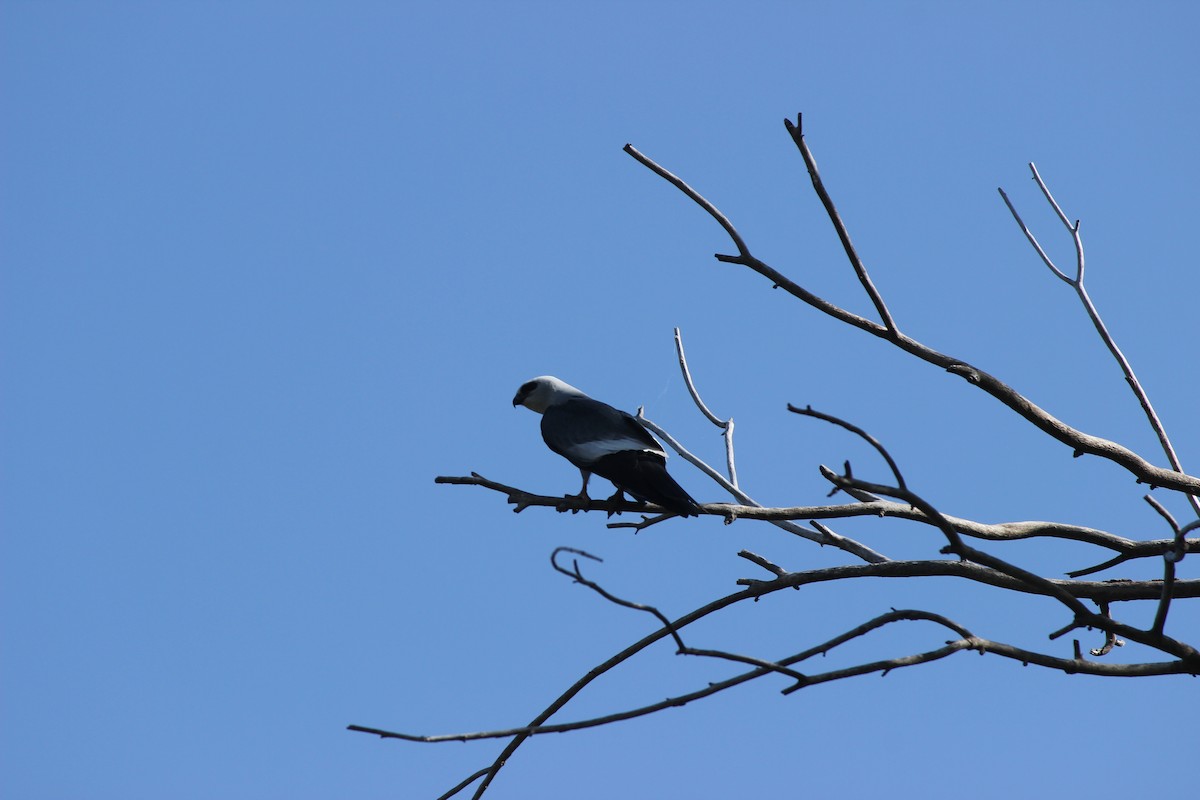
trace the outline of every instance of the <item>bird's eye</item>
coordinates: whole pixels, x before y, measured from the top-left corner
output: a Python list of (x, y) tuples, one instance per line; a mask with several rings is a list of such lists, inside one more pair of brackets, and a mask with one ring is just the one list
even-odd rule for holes
[(521, 386), (519, 392), (523, 394), (533, 391), (536, 385), (534, 381), (531, 381), (526, 383)]

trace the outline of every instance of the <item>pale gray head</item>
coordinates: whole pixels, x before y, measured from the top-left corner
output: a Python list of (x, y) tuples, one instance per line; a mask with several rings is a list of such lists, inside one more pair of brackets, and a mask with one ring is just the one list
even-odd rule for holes
[(521, 385), (513, 400), (513, 406), (522, 405), (538, 413), (544, 413), (547, 408), (565, 402), (571, 398), (586, 397), (583, 392), (553, 376), (541, 376), (530, 380)]

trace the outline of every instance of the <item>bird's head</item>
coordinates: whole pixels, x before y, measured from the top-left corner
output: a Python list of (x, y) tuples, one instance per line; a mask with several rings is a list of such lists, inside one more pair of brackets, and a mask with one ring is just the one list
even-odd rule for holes
[(565, 401), (573, 397), (586, 397), (581, 391), (553, 376), (540, 376), (522, 384), (513, 399), (513, 406), (522, 405), (538, 413), (542, 413), (549, 407)]

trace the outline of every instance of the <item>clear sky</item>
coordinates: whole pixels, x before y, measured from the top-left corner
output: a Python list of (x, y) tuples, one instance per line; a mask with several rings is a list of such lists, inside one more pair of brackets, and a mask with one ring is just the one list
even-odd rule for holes
[[(550, 570), (549, 551), (566, 544), (606, 558), (588, 572), (616, 593), (677, 615), (765, 574), (735, 554), (746, 547), (792, 570), (849, 563), (847, 556), (748, 521), (673, 520), (639, 535), (606, 529), (603, 515), (513, 514), (500, 494), (433, 484), (434, 475), (472, 472), (549, 494), (576, 490), (579, 473), (541, 444), (536, 416), (509, 403), (524, 379), (552, 373), (627, 411), (639, 407), (707, 459), (721, 461), (720, 437), (693, 408), (676, 369), (670, 331), (682, 328), (697, 379), (715, 413), (736, 418), (742, 486), (766, 505), (819, 504), (827, 491), (816, 467), (851, 460), (862, 478), (888, 475), (858, 440), (784, 409), (806, 403), (862, 424), (890, 447), (913, 487), (948, 513), (992, 522), (1050, 518), (1152, 539), (1169, 532), (1118, 468), (1071, 454), (962, 381), (817, 314), (754, 275), (711, 259), (731, 246), (712, 220), (620, 150), (627, 141), (686, 178), (727, 213), (758, 255), (830, 300), (870, 314), (781, 122), (799, 111), (825, 179), (899, 325), (910, 334), (993, 372), (1069, 423), (1164, 460), (1122, 379), (1068, 289), (1035, 259), (995, 192), (1004, 185), (1058, 258), (1070, 262), (1069, 242), (1028, 178), (1034, 160), (1086, 237), (1089, 287), (1194, 474), (1200, 468), (1195, 257), (1200, 12), (1193, 3), (606, 3), (4, 2), (0, 5), (0, 354), (2, 358), (0, 624), (0, 793), (9, 798), (433, 798), (493, 759), (500, 744), (409, 745), (345, 731), (347, 723), (432, 734), (522, 725), (585, 671), (653, 629), (649, 617), (612, 606)], [(813, 796), (866, 797), (1148, 796), (1195, 784), (1180, 753), (1193, 745), (1199, 685), (1190, 677), (1116, 681), (1067, 675), (964, 654), (932, 665), (779, 695), (784, 681), (765, 681), (653, 718), (526, 743), (492, 787), (494, 798)], [(690, 644), (779, 658), (898, 606), (941, 612), (985, 636), (1069, 656), (1070, 642), (1045, 639), (1067, 621), (1056, 603), (942, 579), (815, 586), (751, 606), (695, 631)], [(563, 722), (641, 705), (730, 676), (738, 667), (675, 657), (665, 645), (602, 680), (559, 715)], [(833, 526), (893, 557), (933, 557), (942, 543), (929, 528), (861, 519)], [(829, 656), (824, 667), (938, 647), (947, 633), (914, 623)], [(1055, 575), (1099, 560), (1084, 548), (1018, 542), (993, 552)], [(729, 498), (677, 457), (670, 469), (701, 502)], [(1170, 620), (1181, 638), (1200, 639), (1200, 615), (1180, 603)], [(1116, 660), (1158, 659), (1129, 646)], [(1148, 577), (1151, 565), (1101, 577)]]

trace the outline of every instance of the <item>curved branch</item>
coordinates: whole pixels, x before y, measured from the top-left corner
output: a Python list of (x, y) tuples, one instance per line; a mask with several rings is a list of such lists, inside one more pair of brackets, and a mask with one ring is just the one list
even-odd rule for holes
[(733, 436), (735, 427), (733, 417), (723, 421), (710, 411), (701, 398), (694, 384), (686, 359), (680, 330), (677, 326), (674, 330), (674, 338), (677, 355), (683, 377), (688, 390), (693, 400), (703, 415), (716, 426), (721, 428), (726, 450), (727, 470), (730, 484), (737, 489), (738, 484)]
[(585, 578), (582, 574), (577, 560), (573, 561), (571, 569), (567, 569), (558, 563), (557, 558), (560, 553), (568, 553), (584, 557), (599, 562), (603, 562), (601, 558), (585, 551), (569, 547), (558, 547), (552, 553), (550, 558), (553, 569), (571, 578), (576, 582), (594, 591), (610, 602), (623, 607), (647, 612), (657, 619), (675, 640), (678, 650), (683, 652), (686, 648), (679, 634), (675, 631), (667, 617), (656, 608), (649, 605), (632, 602), (615, 596), (610, 593), (597, 583)]
[(685, 384), (694, 402), (703, 415), (716, 427), (724, 429), (728, 422), (722, 420), (710, 410), (701, 398), (694, 384), (687, 362), (680, 330), (677, 326), (674, 330), (674, 340), (678, 359)]
[(1074, 281), (1059, 269), (1040, 244), (1036, 237), (1024, 222), (1003, 188), (998, 187), (998, 191), (1016, 222), (1045, 265), (1050, 269), (1053, 274), (1066, 283), (1074, 285)]
[(875, 438), (859, 427), (837, 417), (816, 411), (809, 404), (802, 409), (789, 403), (787, 407), (788, 411), (804, 416), (807, 416), (829, 422), (855, 434), (872, 446), (886, 462), (891, 470), (898, 486), (902, 489), (906, 488), (904, 480), (898, 466), (884, 446)]
[(680, 178), (671, 173), (640, 153), (632, 144), (627, 143), (623, 150), (650, 169), (673, 185), (699, 205), (722, 226), (733, 242), (739, 253), (744, 256), (749, 256), (749, 250), (740, 235), (725, 215)]

